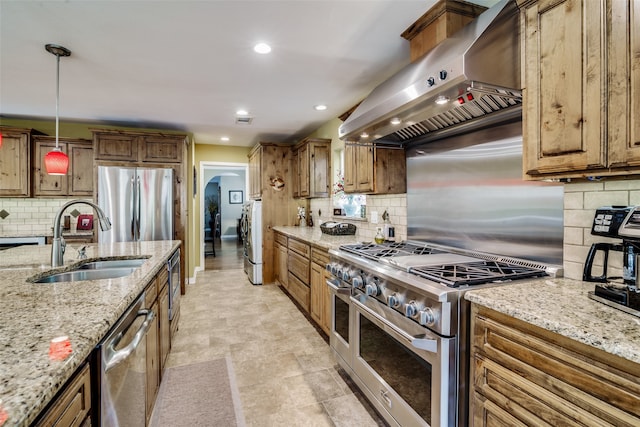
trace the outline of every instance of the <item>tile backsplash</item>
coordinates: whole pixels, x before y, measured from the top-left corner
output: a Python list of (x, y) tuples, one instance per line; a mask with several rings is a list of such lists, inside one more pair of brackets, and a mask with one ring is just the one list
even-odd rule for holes
[[(319, 227), (321, 222), (334, 221), (340, 221), (349, 222), (355, 224), (357, 228), (356, 236), (358, 240), (365, 241), (372, 241), (376, 233), (376, 228), (383, 225), (382, 215), (386, 209), (389, 214), (389, 220), (391, 224), (395, 229), (396, 241), (406, 240), (407, 236), (407, 215), (406, 194), (396, 194), (394, 195), (367, 195), (366, 200), (366, 219), (361, 220), (336, 217), (332, 217), (333, 207), (331, 198), (311, 199), (310, 203), (310, 207), (314, 220), (314, 226)], [(371, 219), (374, 212), (377, 212), (378, 224), (371, 223)]]
[[(0, 220), (0, 237), (31, 236), (48, 236), (52, 235), (53, 222), (56, 214), (63, 205), (72, 200), (77, 200), (77, 198), (0, 198), (0, 212), (5, 211), (9, 215), (1, 215), (5, 217)], [(70, 215), (70, 227), (73, 232), (76, 228), (77, 219), (71, 213), (74, 209), (83, 214), (92, 214), (93, 210), (89, 206), (78, 204), (70, 207), (65, 211), (64, 215)]]
[[(606, 238), (599, 236), (590, 235), (592, 222), (597, 208), (604, 206), (617, 205), (640, 205), (640, 180), (608, 180), (606, 181), (592, 181), (568, 183), (564, 187), (564, 229), (563, 258), (564, 276), (573, 279), (582, 280), (584, 261), (593, 242), (620, 242), (620, 240)], [(622, 256), (609, 258), (609, 264), (614, 274), (618, 270), (621, 277)]]

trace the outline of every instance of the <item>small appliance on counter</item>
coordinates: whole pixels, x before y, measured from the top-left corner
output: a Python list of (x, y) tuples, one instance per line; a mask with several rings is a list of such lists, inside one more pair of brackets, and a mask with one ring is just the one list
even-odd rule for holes
[[(591, 299), (598, 301), (636, 316), (640, 317), (640, 290), (638, 286), (640, 279), (639, 257), (640, 253), (640, 206), (610, 206), (597, 208), (592, 226), (591, 234), (610, 238), (621, 239), (623, 243), (597, 242), (592, 245), (586, 259), (583, 272), (583, 280), (596, 283), (594, 291), (590, 291), (588, 295)], [(610, 256), (622, 255), (621, 273), (616, 274), (615, 260), (610, 264)], [(598, 260), (602, 260), (600, 274), (594, 273), (594, 267), (599, 269)]]

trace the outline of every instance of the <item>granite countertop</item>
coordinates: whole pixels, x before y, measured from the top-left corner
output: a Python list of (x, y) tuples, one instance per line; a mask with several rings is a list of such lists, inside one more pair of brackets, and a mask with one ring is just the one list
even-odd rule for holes
[(593, 283), (561, 278), (546, 278), (516, 284), (469, 291), (465, 293), (465, 298), (470, 301), (558, 334), (636, 363), (640, 363), (640, 318), (588, 298), (587, 292), (594, 289)]
[[(26, 280), (50, 270), (51, 245), (23, 246), (2, 251), (0, 259), (0, 346), (0, 413), (5, 410), (8, 416), (5, 426), (28, 426), (37, 416), (65, 383), (85, 361), (91, 352), (161, 268), (174, 250), (180, 246), (180, 241), (155, 241), (149, 242), (99, 244), (87, 244), (87, 261), (107, 257), (123, 258), (138, 257), (150, 257), (133, 274), (122, 278), (68, 283), (38, 284)], [(69, 336), (73, 353), (62, 361), (49, 360), (48, 353), (51, 339), (63, 335)], [(67, 270), (80, 260), (73, 259), (77, 252), (68, 247), (64, 266), (54, 269), (58, 271)]]
[(319, 227), (280, 226), (276, 226), (272, 229), (290, 237), (297, 238), (317, 247), (328, 250), (337, 248), (341, 245), (346, 244), (353, 244), (360, 241), (357, 235), (344, 235), (338, 236), (334, 235), (324, 234)]
[[(35, 237), (53, 237), (53, 232), (50, 228), (47, 232), (36, 232), (36, 231), (28, 233), (21, 232), (17, 233), (12, 233), (4, 232), (0, 234), (0, 238), (21, 238), (28, 237), (26, 238)], [(72, 229), (70, 230), (64, 230), (62, 234), (63, 237), (93, 237), (93, 231), (89, 230), (76, 230)]]

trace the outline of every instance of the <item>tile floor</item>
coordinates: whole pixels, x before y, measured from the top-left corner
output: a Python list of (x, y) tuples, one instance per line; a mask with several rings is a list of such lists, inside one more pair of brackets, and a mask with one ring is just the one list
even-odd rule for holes
[(166, 366), (177, 366), (230, 356), (233, 363), (246, 426), (386, 426), (385, 422), (375, 412), (334, 362), (328, 345), (323, 337), (279, 288), (273, 285), (252, 286), (241, 269), (236, 268), (229, 270), (207, 270), (198, 274), (196, 283), (188, 286), (186, 295), (182, 296), (180, 326), (175, 336)]

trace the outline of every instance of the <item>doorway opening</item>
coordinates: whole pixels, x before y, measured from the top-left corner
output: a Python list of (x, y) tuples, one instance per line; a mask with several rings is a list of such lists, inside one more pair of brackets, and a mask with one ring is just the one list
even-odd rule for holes
[[(242, 211), (242, 207), (246, 200), (248, 185), (248, 165), (241, 163), (209, 162), (200, 162), (200, 204), (201, 208), (200, 221), (200, 236), (201, 248), (200, 265), (206, 267), (205, 259), (216, 258), (217, 265), (222, 262), (237, 265), (238, 251), (240, 255), (239, 261), (241, 264), (241, 250), (242, 244), (239, 231), (239, 222)], [(220, 251), (220, 247), (225, 248), (223, 255)], [(226, 261), (220, 256), (225, 255)]]

